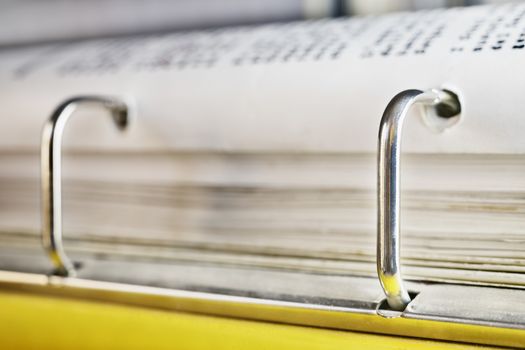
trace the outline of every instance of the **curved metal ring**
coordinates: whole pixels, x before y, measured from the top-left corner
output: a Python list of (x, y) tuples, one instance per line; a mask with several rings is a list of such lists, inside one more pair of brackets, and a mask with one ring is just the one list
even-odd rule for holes
[(124, 129), (128, 122), (128, 109), (125, 103), (117, 99), (95, 96), (82, 96), (69, 99), (59, 105), (45, 124), (42, 132), (41, 147), (41, 171), (42, 215), (42, 242), (55, 268), (54, 274), (64, 276), (75, 276), (75, 267), (64, 251), (62, 239), (61, 172), (61, 147), (63, 131), (68, 120), (77, 108), (84, 105), (98, 105), (107, 109), (119, 129)]
[[(447, 118), (458, 114), (461, 109), (457, 97), (449, 92), (441, 90), (432, 90), (425, 92), (418, 90), (407, 90), (400, 93), (393, 98), (386, 108), (380, 123), (378, 151), (378, 189), (377, 193), (378, 211), (377, 272), (383, 289), (386, 295), (388, 304), (392, 309), (401, 311), (405, 309), (411, 299), (403, 283), (400, 268), (400, 157), (401, 135), (404, 120), (409, 110), (414, 104), (419, 103), (437, 108), (439, 112), (437, 114)], [(443, 110), (448, 111), (449, 115), (443, 115)]]

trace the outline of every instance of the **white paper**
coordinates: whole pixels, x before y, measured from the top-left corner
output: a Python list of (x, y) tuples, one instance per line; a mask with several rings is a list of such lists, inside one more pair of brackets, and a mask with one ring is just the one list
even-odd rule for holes
[(126, 134), (120, 136), (101, 111), (79, 111), (66, 130), (65, 142), (72, 148), (143, 151), (376, 152), (379, 121), (386, 105), (395, 94), (406, 89), (448, 88), (458, 94), (462, 103), (461, 121), (443, 133), (432, 132), (420, 119), (421, 112), (415, 109), (405, 128), (403, 151), (421, 153), (525, 153), (525, 120), (522, 116), (525, 104), (520, 92), (525, 91), (525, 48), (525, 5), (505, 5), (394, 14), (386, 16), (301, 22), (116, 40), (100, 40), (83, 43), (15, 50), (0, 53), (0, 103), (4, 117), (0, 119), (0, 150), (38, 150), (42, 125), (57, 105), (68, 97), (85, 94), (106, 94), (121, 97), (133, 102), (135, 118)]

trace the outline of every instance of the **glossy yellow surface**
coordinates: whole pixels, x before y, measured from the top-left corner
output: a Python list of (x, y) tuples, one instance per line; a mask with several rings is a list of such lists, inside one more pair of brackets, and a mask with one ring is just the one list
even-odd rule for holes
[(110, 348), (133, 349), (269, 349), (401, 349), (468, 349), (481, 347), (467, 345), (345, 331), (339, 331), (199, 315), (106, 303), (2, 291), (0, 295), (0, 345), (2, 349), (95, 349)]

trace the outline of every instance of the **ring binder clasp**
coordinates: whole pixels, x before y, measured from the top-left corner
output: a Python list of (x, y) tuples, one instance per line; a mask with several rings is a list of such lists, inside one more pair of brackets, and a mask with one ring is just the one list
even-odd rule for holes
[(446, 118), (456, 116), (461, 110), (459, 101), (454, 94), (444, 90), (433, 89), (425, 92), (418, 90), (407, 90), (400, 93), (393, 98), (385, 109), (380, 125), (378, 149), (378, 189), (377, 193), (378, 211), (377, 272), (383, 289), (386, 295), (388, 304), (392, 309), (402, 311), (411, 300), (410, 296), (404, 286), (400, 268), (400, 156), (401, 136), (403, 123), (408, 112), (413, 105), (419, 103), (436, 109), (438, 115)]
[(128, 122), (128, 109), (125, 103), (117, 99), (95, 96), (79, 96), (67, 100), (59, 105), (45, 124), (42, 132), (41, 147), (41, 170), (42, 212), (42, 242), (55, 268), (54, 274), (65, 276), (75, 276), (75, 267), (64, 251), (62, 239), (61, 170), (61, 147), (63, 131), (67, 122), (76, 109), (82, 105), (99, 105), (108, 110), (119, 129), (124, 129)]

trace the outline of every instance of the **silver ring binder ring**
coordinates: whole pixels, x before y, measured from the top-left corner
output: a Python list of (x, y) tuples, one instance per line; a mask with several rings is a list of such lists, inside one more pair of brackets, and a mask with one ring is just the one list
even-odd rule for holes
[(42, 242), (55, 268), (54, 274), (64, 276), (75, 276), (75, 266), (65, 253), (62, 240), (61, 171), (61, 147), (63, 131), (68, 120), (78, 107), (86, 105), (99, 105), (108, 110), (119, 129), (124, 129), (128, 122), (128, 107), (122, 102), (113, 98), (93, 96), (79, 96), (67, 100), (59, 105), (45, 124), (42, 132), (41, 147), (41, 170), (42, 212)]
[(400, 93), (393, 98), (385, 109), (380, 125), (378, 148), (378, 189), (377, 194), (378, 212), (377, 269), (379, 279), (386, 296), (388, 304), (393, 310), (403, 311), (411, 299), (404, 285), (400, 269), (400, 157), (401, 135), (404, 120), (411, 107), (415, 104), (421, 104), (435, 108), (437, 115), (448, 118), (458, 115), (461, 109), (458, 97), (447, 91), (434, 89), (426, 92), (418, 90), (407, 90)]

